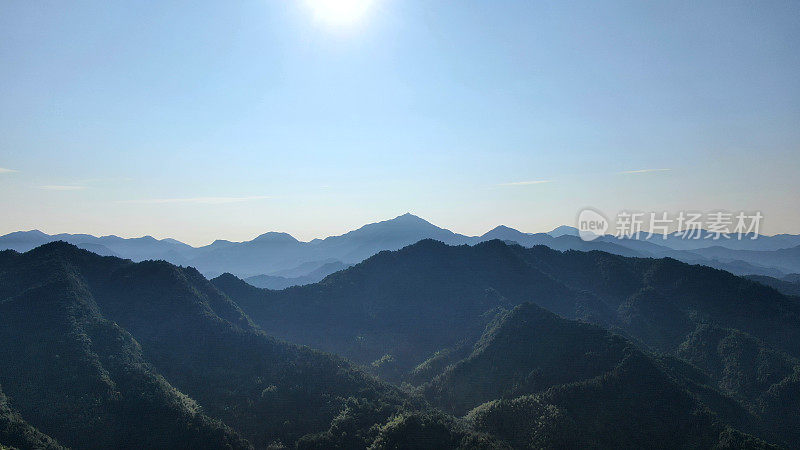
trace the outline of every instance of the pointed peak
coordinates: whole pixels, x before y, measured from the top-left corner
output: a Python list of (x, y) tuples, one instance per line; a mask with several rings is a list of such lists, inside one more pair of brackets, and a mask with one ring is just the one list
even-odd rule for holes
[(413, 222), (426, 223), (430, 223), (420, 217), (410, 213), (411, 212), (407, 212), (390, 220), (393, 221)]
[(220, 282), (238, 282), (242, 281), (242, 280), (229, 272), (226, 272), (210, 280), (213, 282), (217, 281)]
[(520, 231), (510, 227), (504, 225), (500, 225), (487, 232), (482, 236), (483, 238), (506, 239), (510, 237), (517, 237), (526, 234)]
[(408, 228), (406, 227), (422, 228), (420, 227), (428, 228), (432, 227), (439, 228), (424, 219), (410, 213), (406, 213), (394, 218), (364, 225), (356, 231), (361, 230), (365, 230), (378, 228), (382, 228), (386, 226)]
[(510, 227), (503, 225), (499, 225), (489, 231), (491, 232), (496, 231), (509, 231), (521, 233), (520, 231)]

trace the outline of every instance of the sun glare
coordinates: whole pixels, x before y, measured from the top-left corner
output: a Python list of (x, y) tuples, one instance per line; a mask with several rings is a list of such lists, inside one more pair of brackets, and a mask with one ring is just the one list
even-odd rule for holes
[(374, 0), (305, 0), (313, 12), (316, 20), (335, 26), (348, 26), (356, 23), (367, 13)]

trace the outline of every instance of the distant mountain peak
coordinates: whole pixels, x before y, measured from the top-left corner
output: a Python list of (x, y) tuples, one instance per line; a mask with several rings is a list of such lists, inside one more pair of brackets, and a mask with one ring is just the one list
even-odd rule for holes
[(498, 232), (502, 231), (503, 232), (516, 232), (520, 233), (520, 231), (505, 225), (499, 225), (489, 231), (492, 232)]
[(516, 238), (522, 235), (526, 235), (529, 233), (524, 233), (520, 231), (510, 227), (503, 225), (499, 225), (481, 236), (482, 239), (498, 239), (503, 240)]
[(267, 232), (256, 237), (253, 241), (264, 242), (276, 242), (295, 243), (299, 242), (298, 240), (289, 234), (284, 232)]
[(426, 220), (408, 212), (390, 220), (387, 222), (395, 222), (418, 223), (431, 224)]
[(565, 225), (561, 225), (550, 231), (546, 233), (553, 237), (559, 237), (565, 235), (569, 235), (576, 236), (579, 234), (577, 228), (571, 226)]
[(384, 229), (395, 229), (399, 227), (401, 229), (412, 229), (416, 230), (423, 229), (441, 229), (424, 219), (410, 213), (406, 213), (391, 219), (385, 220), (364, 225), (360, 228), (347, 233), (343, 236), (367, 230)]

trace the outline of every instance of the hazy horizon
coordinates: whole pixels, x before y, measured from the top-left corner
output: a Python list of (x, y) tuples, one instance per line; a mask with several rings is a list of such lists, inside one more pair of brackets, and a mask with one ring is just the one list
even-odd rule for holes
[[(392, 217), (376, 219), (353, 227), (342, 232), (328, 235), (320, 235), (305, 239), (300, 238), (289, 230), (265, 230), (249, 237), (241, 239), (230, 239), (223, 236), (210, 240), (196, 243), (184, 241), (173, 236), (145, 234), (122, 235), (118, 233), (106, 233), (96, 234), (81, 232), (61, 232), (57, 231), (51, 232), (39, 228), (11, 231), (14, 232), (24, 232), (39, 231), (49, 235), (68, 234), (91, 234), (97, 237), (114, 236), (125, 238), (137, 238), (149, 236), (159, 240), (166, 239), (174, 239), (190, 245), (194, 247), (199, 247), (211, 244), (215, 240), (226, 240), (234, 242), (242, 242), (252, 240), (263, 234), (271, 232), (286, 233), (302, 242), (308, 242), (315, 239), (322, 239), (333, 236), (337, 236), (361, 228), (362, 226), (392, 220), (406, 214), (410, 214), (425, 220), (433, 225), (465, 236), (474, 237), (480, 236), (493, 229), (499, 226), (509, 226), (504, 224), (498, 224), (482, 232), (474, 234), (468, 234), (431, 222), (424, 218), (410, 212), (408, 212)], [(550, 229), (535, 231), (517, 230), (526, 233), (546, 233), (554, 230), (556, 227)], [(572, 226), (569, 223), (563, 225)], [(3, 233), (0, 235), (5, 235), (10, 233)]]
[(438, 226), (468, 235), (480, 235), (500, 223), (529, 233), (573, 224), (580, 208), (593, 207), (614, 215), (619, 210), (660, 211), (700, 210), (762, 211), (762, 234), (800, 233), (800, 127), (800, 33), (797, 26), (800, 2), (591, 3), (353, 1), (351, 11), (329, 10), (318, 1), (250, 1), (233, 4), (202, 1), (146, 4), (119, 2), (4, 2), (0, 8), (0, 170), (0, 234), (35, 228), (50, 233), (170, 237), (198, 246), (220, 238), (242, 242), (267, 231), (286, 231), (302, 241), (338, 234), (410, 211)]

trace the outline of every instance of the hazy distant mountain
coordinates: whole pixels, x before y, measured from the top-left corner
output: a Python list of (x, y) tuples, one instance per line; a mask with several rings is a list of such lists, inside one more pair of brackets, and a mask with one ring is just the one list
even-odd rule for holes
[(746, 278), (771, 287), (786, 295), (800, 296), (800, 282), (787, 281), (787, 279), (781, 279), (769, 276), (759, 275), (747, 275)]
[(565, 225), (560, 225), (562, 226), (557, 227), (549, 232), (546, 233), (553, 237), (559, 237), (565, 235), (578, 236), (579, 233), (577, 228)]
[[(261, 285), (275, 288), (318, 281), (316, 277), (302, 279), (325, 262), (339, 261), (345, 264), (355, 264), (383, 250), (396, 250), (424, 239), (434, 239), (450, 245), (472, 245), (494, 239), (518, 243), (527, 247), (542, 245), (559, 250), (604, 251), (625, 256), (670, 257), (691, 263), (707, 265), (740, 274), (754, 274), (780, 277), (786, 273), (800, 271), (800, 256), (780, 249), (794, 242), (800, 243), (800, 235), (761, 236), (754, 241), (709, 240), (685, 240), (672, 234), (666, 241), (657, 236), (647, 239), (643, 233), (639, 239), (618, 239), (608, 234), (588, 243), (579, 238), (575, 227), (561, 226), (548, 233), (526, 233), (501, 225), (480, 236), (464, 236), (436, 226), (412, 214), (405, 214), (393, 219), (367, 225), (342, 235), (302, 242), (286, 233), (274, 232), (265, 233), (250, 241), (240, 242), (217, 240), (206, 246), (195, 248), (171, 239), (157, 240), (151, 237), (126, 239), (113, 236), (96, 237), (88, 235), (47, 235), (38, 231), (16, 232), (0, 237), (0, 249), (5, 248), (26, 251), (47, 242), (63, 240), (104, 255), (118, 256), (136, 261), (152, 259), (193, 266), (209, 278), (227, 272), (244, 278), (259, 277)], [(730, 248), (752, 248), (761, 250), (757, 252), (736, 251)], [(720, 247), (714, 251), (707, 247)]]
[(793, 273), (784, 276), (780, 279), (793, 283), (800, 283), (800, 273)]
[(661, 234), (656, 234), (648, 238), (646, 233), (642, 233), (634, 240), (649, 242), (677, 250), (692, 250), (716, 246), (722, 247), (734, 250), (754, 250), (769, 251), (794, 247), (800, 245), (800, 235), (781, 234), (772, 236), (760, 235), (753, 239), (753, 234), (744, 234), (740, 240), (737, 234), (732, 233), (727, 236), (718, 236), (706, 230), (700, 230), (697, 237), (686, 238), (676, 232), (668, 234), (665, 240)]
[(62, 241), (70, 243), (105, 256), (118, 256), (136, 261), (148, 259), (161, 259), (173, 262), (179, 263), (187, 257), (193, 249), (191, 246), (172, 239), (157, 240), (150, 236), (138, 238), (122, 238), (115, 236), (96, 237), (91, 235), (81, 234), (66, 234), (48, 235), (37, 230), (22, 232), (15, 232), (0, 237), (0, 249), (9, 249), (24, 252), (49, 242)]
[[(321, 269), (322, 267), (330, 264), (330, 267), (341, 266), (341, 268), (346, 268), (345, 264), (338, 260), (333, 258), (329, 258), (321, 261), (310, 261), (302, 263), (294, 267), (277, 271), (267, 274), (268, 275), (292, 278), (303, 277)], [(332, 271), (328, 273), (334, 273)]]
[[(338, 261), (334, 260), (317, 267), (304, 275), (293, 277), (289, 277), (273, 275), (261, 275), (245, 278), (244, 281), (256, 287), (277, 290), (283, 289), (293, 286), (300, 286), (319, 282), (327, 276), (351, 266)], [(310, 267), (316, 266), (316, 262), (302, 264), (298, 267), (284, 272), (296, 273)]]
[(746, 261), (749, 263), (780, 270), (786, 273), (793, 273), (800, 272), (800, 245), (793, 247), (774, 250), (770, 251), (738, 250), (734, 250), (719, 246), (693, 250), (693, 252), (707, 258), (711, 258), (725, 262), (734, 261)]
[(524, 233), (512, 228), (502, 225), (500, 225), (486, 233), (479, 238), (482, 240), (489, 240), (496, 239), (504, 241), (513, 241), (524, 245), (523, 242), (536, 242), (535, 246), (547, 240), (552, 237), (544, 233)]

